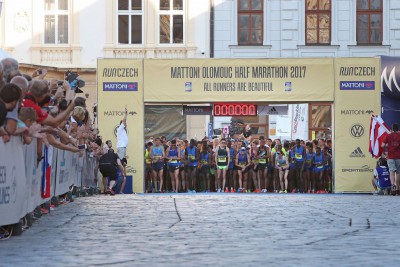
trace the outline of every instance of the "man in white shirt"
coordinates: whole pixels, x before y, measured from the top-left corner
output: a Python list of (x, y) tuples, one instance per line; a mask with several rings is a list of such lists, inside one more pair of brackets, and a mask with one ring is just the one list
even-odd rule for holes
[(117, 153), (120, 159), (122, 159), (126, 157), (126, 149), (128, 145), (128, 137), (126, 129), (127, 125), (126, 123), (128, 112), (127, 107), (125, 107), (125, 114), (123, 119), (121, 120), (120, 125), (117, 130)]

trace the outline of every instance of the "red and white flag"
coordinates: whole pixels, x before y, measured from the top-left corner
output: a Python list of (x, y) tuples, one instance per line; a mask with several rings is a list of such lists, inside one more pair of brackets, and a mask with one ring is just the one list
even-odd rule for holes
[(372, 155), (373, 157), (378, 158), (381, 156), (384, 151), (382, 147), (381, 146), (383, 142), (383, 141), (390, 132), (388, 127), (381, 117), (372, 115), (371, 119), (370, 128), (370, 134), (369, 151)]

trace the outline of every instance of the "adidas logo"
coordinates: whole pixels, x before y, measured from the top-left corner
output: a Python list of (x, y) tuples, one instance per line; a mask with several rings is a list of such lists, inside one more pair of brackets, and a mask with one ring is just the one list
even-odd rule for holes
[(268, 111), (268, 115), (279, 115), (279, 112), (277, 111), (275, 107), (273, 107)]
[(351, 158), (365, 158), (365, 155), (360, 148), (361, 147), (357, 147), (350, 155)]

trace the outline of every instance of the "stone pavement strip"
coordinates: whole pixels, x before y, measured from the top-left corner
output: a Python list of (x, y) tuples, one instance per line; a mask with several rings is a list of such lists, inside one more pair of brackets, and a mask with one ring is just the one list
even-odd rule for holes
[(400, 260), (400, 197), (363, 195), (237, 194), (160, 194), (156, 195), (125, 195), (107, 196), (101, 195), (77, 199), (72, 203), (59, 207), (49, 215), (43, 217), (19, 237), (13, 237), (6, 241), (0, 241), (0, 266), (268, 266), (400, 266)]

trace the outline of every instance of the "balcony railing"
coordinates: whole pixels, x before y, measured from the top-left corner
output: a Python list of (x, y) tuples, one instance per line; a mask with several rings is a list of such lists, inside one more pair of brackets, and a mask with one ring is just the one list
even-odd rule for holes
[(131, 47), (127, 48), (123, 47), (110, 47), (105, 49), (105, 58), (131, 58), (138, 59), (149, 58), (172, 59), (188, 58), (193, 57), (194, 53), (195, 53), (196, 49), (195, 47), (159, 47), (155, 48), (143, 47)]

